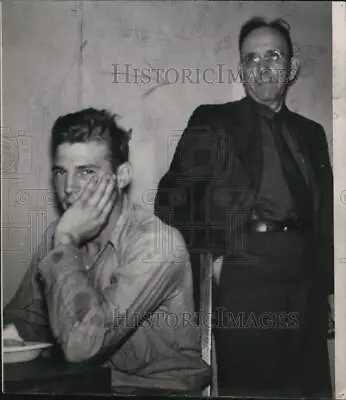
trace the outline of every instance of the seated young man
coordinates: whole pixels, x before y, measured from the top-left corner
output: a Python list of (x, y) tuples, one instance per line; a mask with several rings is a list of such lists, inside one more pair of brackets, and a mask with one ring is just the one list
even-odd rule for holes
[(201, 358), (199, 332), (194, 319), (192, 280), (189, 257), (182, 237), (178, 231), (164, 224), (150, 212), (131, 202), (126, 190), (131, 180), (131, 172), (128, 160), (130, 134), (116, 124), (115, 117), (106, 111), (90, 108), (60, 117), (53, 126), (51, 142), (53, 183), (61, 215), (59, 219), (49, 226), (42, 245), (25, 275), (14, 297), (4, 310), (4, 337), (34, 341), (54, 341), (59, 345), (68, 362), (95, 361), (112, 368), (112, 385), (115, 392), (124, 388), (152, 388), (199, 393), (210, 381), (210, 368)]

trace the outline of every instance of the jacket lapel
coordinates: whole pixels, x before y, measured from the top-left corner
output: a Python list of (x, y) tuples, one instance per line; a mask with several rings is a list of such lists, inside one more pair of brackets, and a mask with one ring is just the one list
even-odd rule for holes
[(303, 157), (307, 171), (309, 184), (313, 197), (314, 209), (317, 210), (319, 206), (320, 200), (320, 189), (317, 177), (314, 171), (314, 160), (311, 154), (310, 150), (313, 143), (308, 140), (312, 134), (309, 128), (309, 124), (302, 124), (300, 120), (297, 118), (296, 114), (288, 110), (289, 116), (287, 120), (291, 134), (293, 134), (295, 140), (298, 145), (298, 150)]
[(234, 104), (235, 106), (226, 108), (225, 119), (228, 132), (232, 137), (235, 149), (235, 155), (239, 160), (244, 170), (248, 175), (251, 186), (251, 188), (257, 192), (262, 175), (263, 163), (262, 140), (259, 129), (259, 119), (251, 106), (251, 101), (246, 97)]

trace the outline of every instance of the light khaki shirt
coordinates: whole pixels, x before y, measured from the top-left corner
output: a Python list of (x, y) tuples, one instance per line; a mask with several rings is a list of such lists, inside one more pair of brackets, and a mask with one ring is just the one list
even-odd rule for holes
[(112, 368), (112, 382), (114, 389), (124, 387), (175, 389), (190, 391), (200, 390), (210, 382), (210, 368), (201, 358), (200, 332), (196, 324), (193, 306), (192, 276), (188, 253), (181, 235), (176, 229), (167, 226), (151, 213), (132, 203), (126, 197), (121, 215), (106, 245), (96, 258), (94, 264), (86, 268), (82, 250), (71, 245), (52, 248), (52, 236), (56, 222), (48, 230), (47, 237), (48, 253), (43, 257), (36, 257), (26, 274), (15, 296), (4, 310), (4, 325), (13, 321), (24, 340), (49, 340), (50, 336), (59, 343), (68, 361), (75, 362), (93, 359)]

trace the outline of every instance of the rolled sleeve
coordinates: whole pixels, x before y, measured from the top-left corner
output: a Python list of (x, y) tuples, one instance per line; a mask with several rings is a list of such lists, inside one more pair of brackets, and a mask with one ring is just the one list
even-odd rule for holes
[(36, 250), (29, 267), (24, 275), (14, 296), (4, 308), (3, 313), (3, 322), (4, 326), (13, 323), (21, 337), (27, 341), (46, 341), (50, 342), (54, 340), (50, 327), (47, 311), (47, 307), (40, 278), (38, 271), (38, 265), (40, 261), (50, 250), (52, 246), (52, 237), (58, 221), (53, 221), (48, 227), (44, 234), (41, 242)]

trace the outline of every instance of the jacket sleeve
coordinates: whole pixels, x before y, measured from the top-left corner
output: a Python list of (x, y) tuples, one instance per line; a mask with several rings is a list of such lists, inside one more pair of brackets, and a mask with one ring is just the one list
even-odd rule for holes
[(328, 145), (324, 129), (320, 126), (319, 134), (315, 136), (317, 140), (316, 147), (319, 152), (319, 176), (321, 191), (321, 200), (317, 218), (318, 223), (317, 236), (318, 266), (322, 282), (325, 284), (328, 294), (334, 294), (334, 246), (333, 223), (333, 174), (328, 151)]
[(202, 209), (204, 206), (203, 199), (207, 185), (211, 181), (214, 171), (222, 161), (220, 149), (222, 145), (220, 141), (222, 136), (215, 125), (216, 120), (210, 111), (210, 106), (201, 105), (197, 108), (192, 115), (179, 141), (168, 171), (160, 180), (155, 200), (155, 214), (167, 224), (175, 227), (182, 233), (190, 253), (199, 253), (203, 247), (205, 231), (206, 211)]

